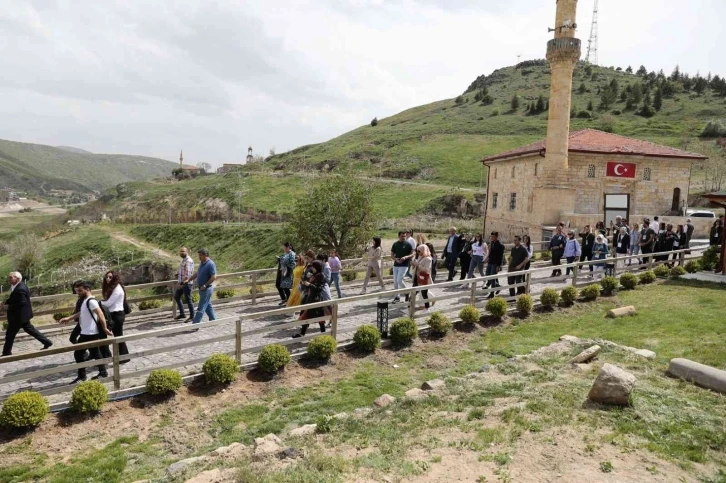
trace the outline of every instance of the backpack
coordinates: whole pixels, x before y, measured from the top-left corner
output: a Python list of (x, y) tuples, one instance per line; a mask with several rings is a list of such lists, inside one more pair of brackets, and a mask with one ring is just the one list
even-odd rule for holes
[[(104, 337), (107, 335), (103, 328), (99, 323), (99, 321), (96, 317), (95, 312), (90, 310), (90, 299), (97, 300), (93, 297), (89, 297), (85, 302), (86, 308), (89, 312), (96, 323), (98, 330), (100, 335), (101, 333)], [(97, 301), (99, 306), (103, 313), (107, 328), (110, 330), (110, 325), (111, 321), (110, 314), (105, 306)]]
[(124, 292), (123, 309), (124, 314), (127, 315), (131, 313), (132, 311), (128, 303), (127, 302), (126, 291), (124, 286), (122, 284), (122, 288)]

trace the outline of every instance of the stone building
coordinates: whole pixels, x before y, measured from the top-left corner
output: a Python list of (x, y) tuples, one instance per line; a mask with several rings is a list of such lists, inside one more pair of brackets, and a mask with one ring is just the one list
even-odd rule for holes
[(706, 159), (702, 155), (591, 129), (570, 133), (568, 140), (568, 167), (558, 172), (555, 189), (547, 189), (541, 178), (547, 164), (545, 140), (487, 158), (482, 161), (489, 169), (489, 200), (486, 213), (486, 231), (498, 230), (508, 241), (514, 235), (529, 234), (535, 241), (548, 237), (553, 226), (562, 221), (575, 229), (601, 220), (607, 224), (617, 216), (638, 222), (645, 216), (664, 215), (676, 216), (685, 212), (692, 163)]
[(607, 224), (619, 215), (630, 220), (640, 221), (643, 217), (664, 214), (677, 214), (685, 209), (690, 179), (691, 163), (705, 159), (700, 155), (594, 130), (585, 130), (570, 134), (570, 119), (573, 71), (581, 53), (581, 41), (575, 37), (576, 27), (577, 0), (557, 0), (554, 38), (548, 41), (546, 57), (551, 68), (551, 81), (547, 135), (544, 141), (481, 160), (489, 169), (487, 205), (484, 211), (484, 227), (487, 232), (496, 230), (508, 241), (514, 235), (529, 234), (533, 241), (547, 240), (555, 225), (562, 222), (575, 229), (601, 221)]

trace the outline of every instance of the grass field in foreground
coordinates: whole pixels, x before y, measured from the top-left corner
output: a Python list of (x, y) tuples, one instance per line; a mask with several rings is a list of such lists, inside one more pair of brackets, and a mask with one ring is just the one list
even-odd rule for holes
[[(320, 368), (292, 367), (272, 383), (253, 383), (254, 378), (241, 378), (226, 391), (236, 396), (225, 404), (214, 404), (221, 394), (182, 399), (197, 406), (176, 409), (173, 401), (143, 408), (133, 404), (120, 409), (131, 420), (135, 410), (157, 415), (140, 440), (132, 426), (123, 438), (104, 440), (100, 420), (77, 423), (88, 428), (72, 427), (75, 438), (87, 438), (86, 450), (61, 463), (55, 455), (34, 451), (34, 442), (43, 437), (43, 427), (34, 435), (0, 445), (0, 461), (23, 457), (23, 462), (0, 469), (0, 482), (43, 481), (58, 483), (89, 481), (119, 482), (150, 478), (169, 483), (183, 482), (199, 471), (219, 467), (229, 470), (236, 481), (248, 483), (325, 483), (353, 481), (357, 476), (378, 482), (384, 475), (394, 481), (414, 481), (455, 470), (464, 457), (480, 481), (519, 481), (535, 448), (545, 448), (548, 455), (565, 445), (563, 458), (580, 466), (559, 468), (557, 461), (536, 468), (538, 481), (554, 479), (559, 472), (572, 479), (583, 471), (594, 471), (598, 481), (697, 481), (715, 483), (726, 482), (726, 401), (719, 395), (664, 375), (669, 357), (682, 356), (722, 367), (726, 358), (723, 316), (726, 290), (713, 285), (671, 282), (646, 287), (523, 320), (512, 319), (498, 328), (453, 333), (441, 340), (418, 340), (411, 348), (398, 351), (380, 350), (375, 356), (337, 355), (331, 365)], [(571, 353), (528, 359), (507, 359), (552, 343), (565, 333), (582, 337), (601, 337), (619, 343), (656, 350), (658, 357), (652, 362), (622, 351), (604, 349), (595, 365), (609, 361), (637, 375), (632, 408), (616, 409), (584, 404), (596, 371), (584, 373), (572, 369), (566, 361), (583, 347), (573, 347)], [(286, 444), (304, 452), (305, 457), (285, 466), (254, 462), (248, 457), (203, 462), (175, 477), (164, 476), (167, 464), (238, 440), (246, 444), (270, 432), (280, 435)], [(447, 389), (420, 401), (403, 399), (364, 418), (331, 423), (327, 433), (296, 439), (285, 436), (290, 429), (331, 415), (370, 405), (383, 392), (400, 398), (406, 390), (434, 377), (445, 377)], [(607, 309), (624, 304), (636, 305), (638, 316), (613, 321), (603, 317)], [(257, 399), (241, 402), (256, 384), (263, 385), (268, 391)], [(486, 371), (476, 378), (458, 378), (482, 369)]]

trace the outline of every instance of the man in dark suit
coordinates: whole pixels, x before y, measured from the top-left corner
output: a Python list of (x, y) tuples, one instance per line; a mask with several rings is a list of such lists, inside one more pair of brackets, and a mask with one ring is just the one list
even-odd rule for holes
[(448, 230), (450, 234), (443, 252), (443, 257), (449, 272), (447, 281), (452, 281), (456, 273), (456, 263), (463, 247), (463, 242), (461, 236), (457, 234), (456, 227), (452, 227)]
[(22, 275), (18, 272), (13, 272), (8, 275), (8, 280), (11, 286), (11, 292), (9, 297), (5, 302), (3, 306), (7, 314), (8, 323), (2, 355), (5, 356), (10, 356), (15, 337), (21, 329), (38, 340), (43, 344), (43, 350), (52, 346), (52, 342), (41, 333), (32, 325), (30, 321), (33, 317), (29, 291), (26, 285), (22, 281)]

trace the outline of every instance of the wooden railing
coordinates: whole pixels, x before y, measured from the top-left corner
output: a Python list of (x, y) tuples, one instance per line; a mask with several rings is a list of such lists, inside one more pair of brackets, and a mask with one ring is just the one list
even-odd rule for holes
[[(18, 381), (29, 381), (39, 377), (68, 372), (101, 364), (111, 364), (111, 375), (100, 381), (113, 383), (115, 391), (120, 390), (122, 381), (142, 376), (155, 369), (169, 369), (202, 363), (211, 353), (203, 357), (150, 367), (126, 373), (121, 373), (121, 363), (128, 360), (226, 341), (234, 340), (234, 349), (225, 352), (233, 356), (241, 365), (244, 354), (257, 353), (264, 345), (244, 347), (243, 342), (246, 337), (323, 321), (331, 324), (331, 335), (339, 339), (339, 326), (341, 314), (346, 314), (345, 306), (363, 301), (408, 295), (407, 315), (414, 319), (422, 315), (418, 305), (452, 299), (463, 299), (464, 303), (480, 306), (486, 302), (486, 298), (492, 291), (505, 291), (523, 287), (525, 292), (534, 295), (540, 294), (531, 290), (533, 283), (564, 282), (566, 278), (562, 276), (541, 278), (534, 278), (535, 274), (553, 270), (552, 265), (514, 273), (525, 278), (522, 282), (495, 287), (485, 287), (487, 281), (513, 275), (505, 272), (490, 276), (380, 292), (309, 304), (304, 306), (305, 310), (321, 307), (330, 307), (330, 313), (322, 317), (306, 320), (297, 320), (285, 323), (245, 329), (245, 323), (265, 321), (270, 317), (291, 315), (301, 310), (300, 306), (288, 307), (241, 315), (198, 324), (194, 328), (224, 327), (234, 324), (234, 334), (225, 334), (206, 339), (197, 339), (168, 346), (153, 348), (121, 355), (119, 349), (121, 343), (142, 340), (188, 332), (192, 327), (185, 323), (166, 328), (136, 333), (119, 337), (9, 356), (0, 358), (0, 366), (15, 362), (42, 359), (51, 356), (95, 347), (112, 346), (112, 357), (99, 360), (51, 366), (35, 370), (31, 369), (0, 379), (0, 385)], [(605, 260), (577, 262), (556, 266), (564, 274), (567, 268), (573, 269), (571, 282), (573, 286), (587, 285), (594, 282), (583, 277), (582, 272), (592, 265), (616, 263), (615, 275), (642, 269), (648, 269), (673, 260), (655, 261), (654, 256), (677, 255), (679, 264), (684, 264), (687, 260), (701, 258), (695, 252), (706, 247), (694, 247), (655, 254), (609, 258)], [(463, 284), (469, 287), (452, 294), (445, 294), (425, 299), (419, 298), (421, 290), (459, 289)], [(45, 395), (70, 392), (74, 385), (65, 384), (37, 391)], [(314, 333), (305, 337), (274, 342), (283, 345), (303, 344), (319, 334)], [(370, 308), (356, 311), (356, 315), (376, 312), (376, 304), (371, 304)], [(618, 267), (622, 262), (644, 259), (644, 263)]]

